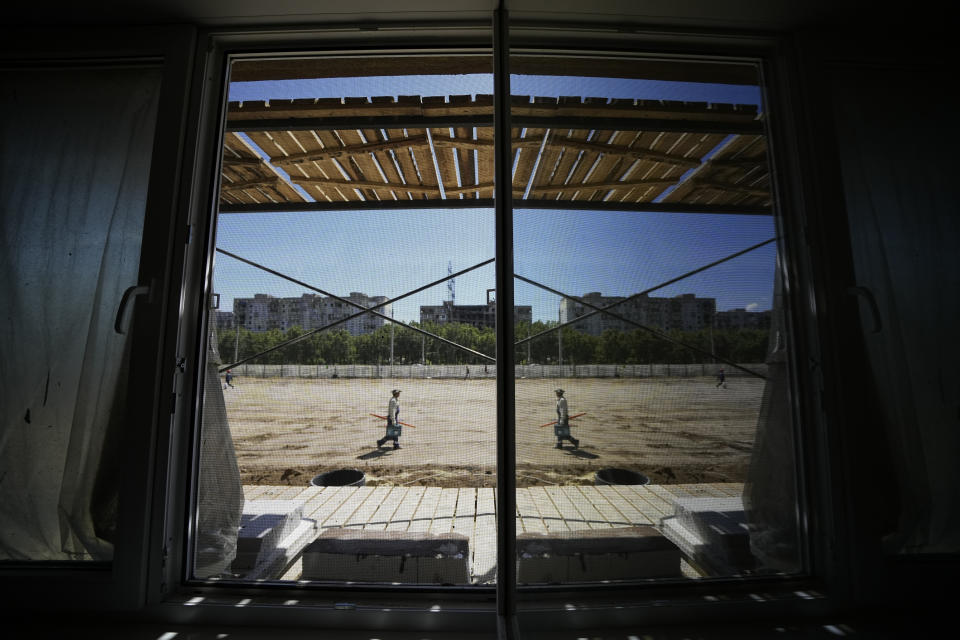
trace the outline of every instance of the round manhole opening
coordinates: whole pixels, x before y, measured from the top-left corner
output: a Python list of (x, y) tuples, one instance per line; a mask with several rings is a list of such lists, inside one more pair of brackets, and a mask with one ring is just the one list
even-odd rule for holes
[(342, 469), (326, 472), (315, 476), (311, 481), (311, 486), (364, 486), (365, 480), (365, 474), (361, 471), (353, 469)]
[(645, 485), (649, 483), (649, 478), (642, 474), (631, 470), (614, 468), (598, 470), (595, 475), (595, 485)]

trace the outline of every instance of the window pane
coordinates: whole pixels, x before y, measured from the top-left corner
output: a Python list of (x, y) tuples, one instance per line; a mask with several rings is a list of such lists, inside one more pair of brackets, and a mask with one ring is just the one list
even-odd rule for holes
[(61, 561), (110, 561), (118, 534), (116, 505), (120, 487), (121, 440), (126, 401), (131, 312), (116, 318), (125, 290), (137, 284), (147, 190), (161, 76), (159, 68), (112, 68), (3, 70), (0, 97), (0, 135), (4, 149), (0, 171), (0, 210), (4, 214), (0, 286), (7, 325), (0, 339), (3, 436), (0, 445), (0, 560)]
[(524, 584), (703, 578), (799, 571), (792, 427), (788, 402), (782, 302), (776, 291), (777, 235), (767, 162), (760, 90), (753, 67), (722, 65), (726, 79), (737, 76), (739, 84), (709, 83), (710, 70), (692, 63), (513, 56), (511, 70), (516, 303), (532, 307), (531, 321), (517, 326), (516, 426), (519, 583)]
[[(492, 108), (490, 56), (312, 59), (296, 64), (235, 62), (224, 148), (213, 285), (221, 307), (212, 313), (201, 449), (196, 575), (240, 579), (433, 584), (489, 584), (495, 576), (496, 407)], [(462, 75), (441, 74), (456, 60)], [(232, 541), (220, 532), (240, 530)]]

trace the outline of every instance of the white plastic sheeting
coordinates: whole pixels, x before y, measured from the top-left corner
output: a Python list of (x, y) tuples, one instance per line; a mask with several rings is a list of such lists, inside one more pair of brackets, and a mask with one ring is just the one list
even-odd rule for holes
[[(161, 71), (157, 68), (94, 68), (3, 70), (0, 75), (0, 215), (3, 245), (0, 251), (0, 300), (3, 306), (0, 341), (0, 560), (111, 560), (113, 552), (118, 484), (118, 434), (137, 425), (123, 424), (127, 380), (125, 358), (131, 336), (113, 330), (117, 309), (124, 290), (136, 284)], [(153, 385), (152, 379), (132, 382)]]
[(797, 480), (797, 451), (794, 445), (795, 435), (790, 406), (787, 340), (782, 275), (778, 259), (778, 267), (775, 272), (773, 305), (766, 368), (767, 378), (761, 403), (753, 449), (743, 495), (743, 504), (750, 533), (750, 548), (761, 572), (798, 573), (802, 568)]
[(197, 503), (196, 550), (193, 577), (208, 578), (226, 574), (236, 556), (238, 535), (244, 507), (244, 495), (232, 437), (229, 426), (218, 367), (221, 362), (216, 348), (215, 331), (211, 329), (205, 370), (204, 393), (200, 442), (200, 454)]

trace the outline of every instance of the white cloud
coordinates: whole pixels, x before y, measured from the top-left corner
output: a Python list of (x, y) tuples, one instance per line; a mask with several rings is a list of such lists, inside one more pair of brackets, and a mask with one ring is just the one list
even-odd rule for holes
[(751, 303), (747, 305), (746, 306), (745, 308), (747, 312), (748, 311), (752, 312), (757, 310), (760, 304), (756, 303)]

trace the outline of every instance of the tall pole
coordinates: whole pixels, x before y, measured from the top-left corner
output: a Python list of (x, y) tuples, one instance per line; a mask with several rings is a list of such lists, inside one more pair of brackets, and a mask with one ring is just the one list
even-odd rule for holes
[[(713, 330), (714, 328), (714, 324), (715, 312), (710, 315), (709, 333), (710, 341), (710, 351), (711, 355), (715, 353), (714, 338), (714, 334)], [(716, 364), (716, 358), (712, 358), (712, 363)]]
[(240, 327), (235, 314), (234, 319), (236, 331), (235, 349), (234, 362), (239, 361), (238, 351), (239, 347), (239, 335)]
[[(562, 370), (563, 364), (562, 341), (562, 328), (558, 328), (557, 335), (558, 333), (558, 362), (559, 362), (561, 377), (563, 372)], [(562, 324), (561, 311), (563, 301), (562, 298), (558, 306), (558, 325)]]
[[(527, 341), (527, 363), (528, 365), (532, 364), (531, 357), (531, 345), (532, 341)], [(532, 335), (532, 320), (528, 324), (528, 337)]]
[[(394, 323), (390, 321), (390, 365), (393, 366), (394, 364)], [(393, 318), (393, 309), (391, 304), (390, 317)]]

